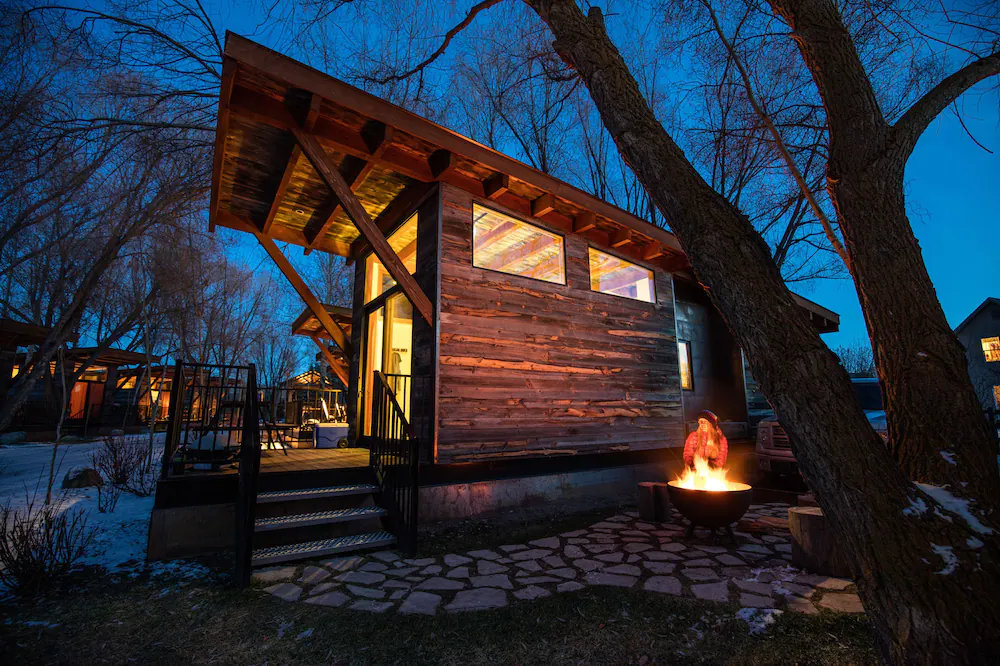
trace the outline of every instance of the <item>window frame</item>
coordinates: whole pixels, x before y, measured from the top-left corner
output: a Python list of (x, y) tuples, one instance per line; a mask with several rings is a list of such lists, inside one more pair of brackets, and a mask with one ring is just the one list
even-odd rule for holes
[[(556, 231), (534, 221), (529, 222), (519, 215), (515, 215), (485, 204), (477, 198), (473, 198), (472, 202), (470, 232), (470, 264), (475, 269), (497, 274), (531, 280), (557, 286), (569, 287), (567, 256), (567, 239), (566, 234)], [(497, 214), (510, 218), (515, 221), (540, 230), (546, 234), (559, 238), (561, 242), (562, 274), (562, 282), (556, 282), (534, 277), (476, 265), (475, 260), (475, 211), (476, 205)]]
[[(695, 384), (693, 368), (693, 355), (691, 341), (689, 340), (677, 339), (678, 355), (678, 371), (680, 387), (682, 391), (695, 391)], [(682, 344), (686, 351), (685, 356), (689, 373), (690, 382), (688, 387), (684, 387), (684, 375), (681, 370), (682, 366), (680, 361)]]
[(985, 363), (1000, 362), (1000, 346), (996, 348), (988, 348), (987, 345), (992, 346), (992, 341), (996, 340), (999, 346), (1000, 344), (1000, 336), (991, 336), (987, 337), (982, 337), (980, 341)]
[[(415, 240), (418, 246), (417, 259), (419, 259), (420, 222), (420, 207), (424, 204), (420, 204), (401, 217), (400, 221), (388, 231), (382, 233), (387, 242), (394, 234), (405, 226), (416, 215), (416, 233)], [(375, 256), (374, 249), (369, 246), (368, 250), (356, 260), (362, 269), (362, 302), (368, 293), (368, 277), (367, 262), (370, 257)], [(362, 303), (362, 308), (377, 301), (390, 292), (401, 288), (398, 282), (390, 288), (366, 302)], [(414, 272), (409, 274), (416, 279), (419, 268), (418, 260), (415, 266)]]
[[(588, 243), (587, 253), (588, 279), (589, 289), (592, 293), (596, 293), (621, 298), (651, 306), (657, 305), (657, 290), (655, 282), (656, 277), (656, 273), (655, 269), (648, 268), (631, 259), (627, 259), (617, 254), (605, 250), (592, 243)], [(650, 272), (651, 293), (652, 299), (651, 301), (621, 295), (594, 289), (591, 276), (590, 253), (591, 249), (619, 260), (625, 263)]]

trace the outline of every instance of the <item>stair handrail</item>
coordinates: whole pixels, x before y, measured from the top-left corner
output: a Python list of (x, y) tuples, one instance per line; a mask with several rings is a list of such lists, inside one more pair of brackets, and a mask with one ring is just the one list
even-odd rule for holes
[(253, 538), (261, 452), (260, 447), (259, 406), (255, 364), (249, 364), (245, 391), (238, 483), (239, 490), (236, 509), (235, 558), (234, 583), (241, 588), (249, 587), (251, 580)]
[(370, 462), (378, 487), (381, 506), (386, 510), (392, 531), (396, 537), (401, 550), (410, 555), (416, 552), (419, 479), (419, 443), (384, 374), (380, 371), (374, 371), (370, 449)]

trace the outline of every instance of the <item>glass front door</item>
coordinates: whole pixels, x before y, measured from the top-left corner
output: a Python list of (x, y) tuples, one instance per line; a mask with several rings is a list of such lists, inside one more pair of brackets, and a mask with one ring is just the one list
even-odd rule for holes
[(412, 364), (412, 333), (413, 315), (412, 306), (403, 293), (397, 293), (388, 297), (382, 306), (368, 312), (366, 324), (362, 389), (361, 393), (363, 433), (368, 436), (371, 432), (371, 420), (374, 372), (379, 371), (384, 373), (405, 416), (409, 420), (410, 383)]

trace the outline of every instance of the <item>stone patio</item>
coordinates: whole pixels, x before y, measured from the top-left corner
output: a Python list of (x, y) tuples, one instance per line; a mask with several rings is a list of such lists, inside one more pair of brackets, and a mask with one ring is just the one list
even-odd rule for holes
[(433, 615), (442, 612), (485, 610), (597, 586), (643, 589), (651, 594), (665, 594), (721, 602), (733, 602), (749, 608), (780, 608), (809, 614), (825, 609), (838, 612), (859, 613), (864, 612), (852, 581), (804, 573), (789, 566), (791, 548), (789, 531), (780, 527), (789, 505), (780, 503), (753, 505), (743, 520), (766, 528), (752, 533), (737, 531), (738, 547), (701, 529), (691, 540), (684, 537), (685, 528), (676, 512), (672, 524), (643, 523), (633, 511), (613, 516), (590, 527), (528, 542), (437, 557), (406, 559), (391, 551), (331, 559), (304, 565), (277, 567), (255, 571), (254, 580), (264, 591), (285, 600), (371, 612)]

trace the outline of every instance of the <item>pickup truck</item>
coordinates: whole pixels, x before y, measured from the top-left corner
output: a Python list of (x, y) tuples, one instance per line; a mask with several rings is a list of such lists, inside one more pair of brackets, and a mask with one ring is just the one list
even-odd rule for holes
[[(760, 421), (757, 428), (756, 447), (758, 474), (765, 478), (769, 475), (799, 475), (798, 465), (792, 450), (788, 435), (772, 413), (771, 418), (766, 418)], [(872, 427), (883, 439), (887, 441), (887, 426), (881, 391), (877, 378), (856, 377), (851, 380), (860, 403)]]

